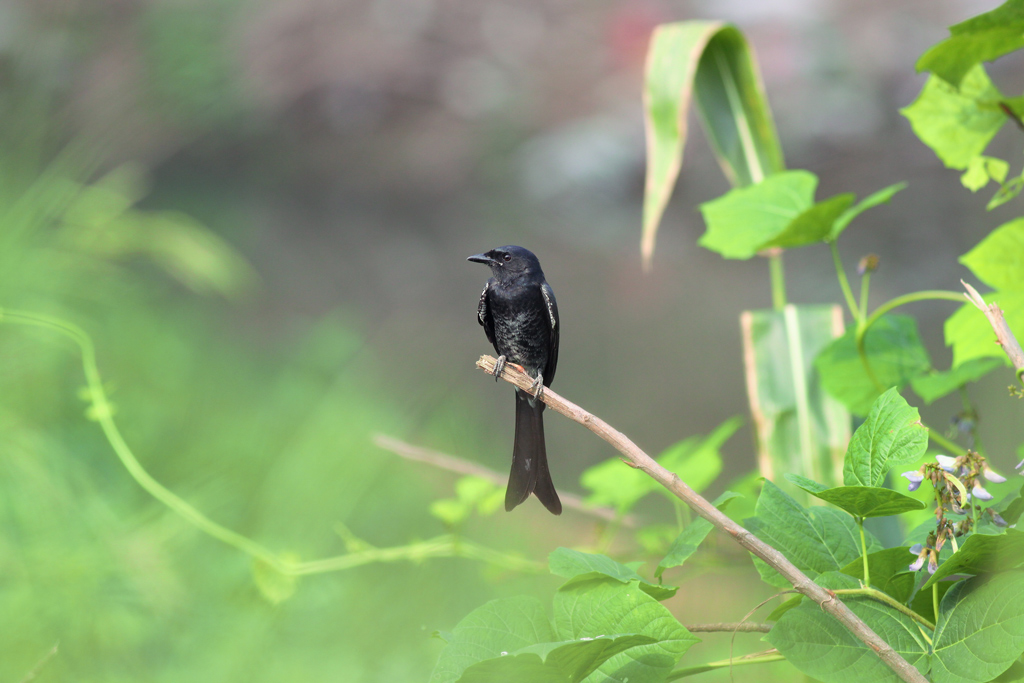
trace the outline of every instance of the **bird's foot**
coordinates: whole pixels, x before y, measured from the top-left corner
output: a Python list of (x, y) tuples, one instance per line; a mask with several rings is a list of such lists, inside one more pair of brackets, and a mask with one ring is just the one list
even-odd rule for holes
[(506, 363), (506, 355), (500, 355), (496, 360), (495, 366), (492, 374), (495, 378), (495, 382), (499, 378)]
[(538, 400), (542, 399), (543, 393), (545, 388), (543, 382), (543, 378), (542, 374), (538, 372), (537, 376), (534, 380), (530, 388), (530, 393)]

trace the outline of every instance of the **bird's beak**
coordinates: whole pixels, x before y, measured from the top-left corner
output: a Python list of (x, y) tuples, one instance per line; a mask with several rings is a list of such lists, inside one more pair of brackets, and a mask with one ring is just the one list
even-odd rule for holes
[(468, 257), (467, 260), (473, 262), (482, 263), (490, 266), (495, 265), (498, 263), (496, 260), (485, 254), (479, 254)]

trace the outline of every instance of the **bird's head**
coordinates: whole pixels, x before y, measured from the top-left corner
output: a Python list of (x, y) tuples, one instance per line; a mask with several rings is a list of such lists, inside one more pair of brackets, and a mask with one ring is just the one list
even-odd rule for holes
[(500, 282), (510, 282), (526, 274), (538, 274), (543, 275), (537, 257), (530, 251), (522, 247), (510, 245), (496, 248), (484, 253), (468, 257), (468, 261), (482, 263), (490, 266), (494, 278)]

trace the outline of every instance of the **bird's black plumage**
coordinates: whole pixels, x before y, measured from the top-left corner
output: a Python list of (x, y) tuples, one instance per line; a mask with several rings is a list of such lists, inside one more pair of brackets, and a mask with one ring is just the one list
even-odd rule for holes
[[(550, 386), (557, 367), (560, 325), (557, 306), (552, 289), (546, 281), (538, 260), (532, 252), (517, 246), (504, 246), (467, 259), (489, 265), (492, 273), (481, 295), (478, 307), (478, 319), (498, 355), (508, 362), (519, 364), (543, 386)], [(505, 500), (505, 510), (512, 510), (533, 493), (549, 511), (556, 515), (561, 513), (561, 504), (551, 479), (548, 468), (542, 418), (544, 403), (516, 387), (516, 423), (512, 465)]]

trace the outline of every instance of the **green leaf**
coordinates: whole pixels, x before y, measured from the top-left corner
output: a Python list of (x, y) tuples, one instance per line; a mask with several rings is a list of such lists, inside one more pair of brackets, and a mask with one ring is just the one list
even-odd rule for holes
[(787, 473), (785, 478), (816, 497), (829, 503), (855, 516), (864, 518), (890, 516), (913, 510), (920, 510), (926, 506), (923, 502), (886, 488), (855, 485), (836, 487), (830, 489), (799, 475)]
[(971, 69), (957, 88), (936, 75), (930, 77), (916, 100), (900, 111), (910, 122), (916, 135), (935, 152), (948, 168), (967, 169), (973, 159), (983, 153), (988, 144), (1008, 119), (996, 104), (1002, 96), (989, 79), (983, 68), (979, 65)]
[[(909, 552), (909, 547), (902, 546), (878, 551), (868, 554), (868, 561), (871, 583), (904, 604), (910, 599), (915, 583), (916, 574), (908, 571), (908, 565), (917, 558)], [(863, 559), (861, 556), (841, 569), (842, 573), (860, 580), (864, 580), (863, 567)]]
[(815, 204), (798, 215), (788, 224), (782, 233), (758, 247), (758, 251), (771, 247), (792, 248), (816, 243), (825, 240), (832, 231), (835, 223), (841, 215), (847, 212), (855, 199), (855, 194), (847, 193), (835, 196)]
[(1024, 218), (1018, 218), (999, 226), (977, 245), (959, 259), (960, 263), (968, 267), (976, 277), (994, 289), (1020, 290), (1024, 288)]
[(708, 229), (697, 243), (729, 259), (747, 259), (755, 255), (762, 246), (785, 231), (790, 222), (814, 204), (814, 191), (819, 179), (809, 171), (795, 170), (775, 174), (756, 184), (737, 188), (714, 200), (704, 203), (700, 208)]
[(977, 574), (1004, 571), (1015, 568), (1024, 563), (1024, 532), (1014, 529), (1007, 529), (1004, 534), (994, 535), (976, 533), (971, 535), (950, 558), (940, 564), (938, 570), (926, 581), (921, 590), (929, 589), (936, 582), (948, 576), (963, 574)]
[[(953, 368), (957, 368), (966, 363), (975, 359), (992, 357), (999, 358), (1005, 365), (1010, 363), (1001, 347), (996, 342), (996, 336), (986, 316), (972, 304), (968, 302), (947, 319), (944, 325), (945, 343), (953, 348)], [(1004, 290), (983, 295), (983, 299), (988, 303), (997, 303), (1003, 312), (1006, 321), (1011, 330), (1024, 330), (1024, 289), (1020, 290)]]
[(957, 583), (942, 599), (934, 637), (934, 654), (932, 660), (932, 672), (934, 683), (986, 683), (1007, 670), (1024, 653), (1024, 572), (1016, 571), (985, 577), (978, 577)]
[[(813, 579), (820, 573), (841, 569), (861, 555), (858, 529), (852, 518), (838, 510), (817, 506), (805, 508), (770, 481), (765, 481), (756, 509), (756, 516), (745, 521), (746, 527), (759, 538), (781, 552), (795, 565)], [(765, 580), (774, 579), (775, 571), (760, 563), (758, 569)], [(869, 533), (865, 533), (869, 550), (879, 549), (879, 542)]]
[[(442, 651), (429, 683), (451, 683), (457, 680), (466, 668), (484, 660), (502, 656), (502, 654), (519, 650), (527, 646), (556, 640), (555, 634), (539, 600), (533, 597), (522, 596), (493, 600), (474, 610), (460, 621), (453, 631), (447, 645)], [(610, 630), (605, 633), (616, 633)]]
[(1013, 178), (1002, 185), (986, 206), (986, 210), (990, 211), (1013, 199), (1019, 195), (1024, 188), (1024, 175)]
[(874, 402), (863, 424), (855, 431), (844, 460), (844, 483), (849, 486), (878, 486), (892, 467), (921, 459), (927, 449), (928, 439), (927, 429), (921, 424), (917, 409), (909, 405), (893, 387)]
[[(853, 683), (867, 681), (874, 683), (899, 682), (899, 678), (875, 653), (835, 619), (811, 601), (804, 600), (796, 607), (785, 612), (765, 638), (804, 674), (825, 683)], [(850, 609), (907, 661), (924, 674), (928, 668), (928, 643), (914, 620), (889, 606), (871, 599), (851, 597), (844, 600)], [(818, 584), (833, 590), (859, 587), (857, 580), (836, 571), (817, 577)]]
[(529, 681), (533, 683), (577, 683), (583, 680), (599, 666), (615, 655), (631, 648), (656, 642), (652, 637), (635, 634), (628, 634), (540, 644), (529, 646), (516, 652), (479, 662), (467, 668), (459, 679), (457, 683), (492, 683)]
[(826, 237), (826, 241), (834, 242), (856, 217), (867, 210), (888, 202), (898, 192), (906, 188), (907, 182), (901, 182), (889, 186), (873, 193), (845, 211), (838, 217), (832, 227), (830, 234)]
[(685, 629), (664, 606), (639, 588), (636, 582), (624, 584), (605, 578), (596, 578), (585, 582), (574, 582), (559, 589), (554, 599), (554, 624), (559, 637), (566, 640), (597, 637), (617, 633), (638, 634), (655, 638), (655, 643), (633, 647), (610, 658), (599, 667), (600, 675), (594, 680), (628, 680), (632, 683), (660, 682), (686, 651), (698, 640)]
[(1009, 170), (1009, 165), (1006, 161), (993, 157), (979, 155), (971, 159), (966, 170), (961, 177), (961, 181), (964, 186), (974, 192), (985, 186), (990, 180), (994, 180), (998, 183), (1003, 183)]
[(803, 599), (803, 595), (798, 595), (785, 601), (778, 606), (766, 617), (766, 621), (774, 622), (781, 618), (782, 615), (799, 605)]
[(951, 36), (930, 48), (918, 61), (916, 67), (918, 71), (929, 71), (955, 87), (970, 69), (981, 62), (991, 61), (1005, 54), (1024, 47), (1024, 3), (1020, 0), (1009, 0), (998, 8), (950, 27)]
[(865, 415), (874, 401), (886, 388), (894, 386), (902, 388), (914, 377), (927, 371), (931, 365), (928, 354), (919, 338), (916, 322), (911, 316), (883, 315), (867, 331), (864, 341), (864, 348), (870, 370), (878, 384), (869, 374), (856, 347), (855, 330), (851, 329), (824, 349), (815, 360), (815, 367), (821, 375), (822, 384), (826, 391), (846, 406), (851, 413), (858, 416)]
[(555, 550), (549, 555), (549, 566), (553, 574), (569, 579), (563, 587), (578, 581), (589, 581), (597, 577), (607, 577), (623, 583), (631, 581), (639, 581), (642, 589), (657, 600), (667, 599), (675, 595), (677, 588), (650, 583), (632, 569), (604, 555), (586, 553), (562, 547)]
[[(677, 537), (666, 555), (659, 564), (655, 572), (655, 577), (660, 579), (665, 569), (680, 566), (695, 552), (713, 528), (710, 522), (699, 517), (692, 522)], [(720, 510), (724, 510), (733, 499), (743, 497), (730, 491), (726, 491), (712, 502)]]
[(957, 390), (970, 382), (976, 381), (1002, 364), (999, 360), (988, 358), (979, 358), (968, 362), (956, 368), (944, 372), (934, 371), (929, 374), (919, 376), (911, 379), (911, 385), (914, 391), (928, 404)]
[(756, 62), (741, 31), (722, 22), (692, 21), (664, 24), (656, 28), (650, 40), (644, 82), (644, 107), (647, 142), (647, 168), (644, 199), (642, 249), (644, 261), (648, 266), (653, 253), (657, 229), (679, 173), (688, 132), (688, 112), (691, 96), (695, 95), (703, 126), (725, 175), (735, 187), (750, 184), (785, 169), (781, 148)]

